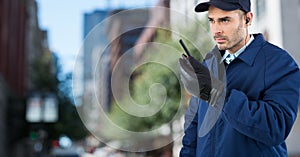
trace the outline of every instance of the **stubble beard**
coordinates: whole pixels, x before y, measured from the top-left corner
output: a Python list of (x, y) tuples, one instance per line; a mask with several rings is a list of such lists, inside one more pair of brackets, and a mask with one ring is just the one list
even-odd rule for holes
[(233, 35), (231, 39), (230, 40), (228, 36), (221, 36), (226, 39), (227, 43), (228, 44), (224, 43), (217, 43), (217, 45), (220, 51), (221, 50), (229, 50), (231, 52), (235, 52), (242, 47), (239, 45), (243, 44), (243, 40), (244, 42), (246, 35), (244, 34), (246, 34), (243, 30), (243, 28), (241, 24), (240, 24)]

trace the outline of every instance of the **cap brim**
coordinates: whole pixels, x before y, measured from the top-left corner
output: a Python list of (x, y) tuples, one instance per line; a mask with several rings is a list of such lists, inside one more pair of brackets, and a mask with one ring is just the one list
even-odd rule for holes
[(226, 11), (230, 11), (238, 9), (241, 9), (240, 5), (231, 3), (232, 4), (225, 3), (227, 2), (217, 1), (209, 1), (211, 2), (206, 2), (198, 4), (195, 8), (195, 12), (203, 12), (208, 11), (210, 5), (212, 5), (218, 8)]
[(208, 11), (210, 4), (210, 2), (206, 2), (198, 4), (195, 8), (195, 12), (201, 12)]

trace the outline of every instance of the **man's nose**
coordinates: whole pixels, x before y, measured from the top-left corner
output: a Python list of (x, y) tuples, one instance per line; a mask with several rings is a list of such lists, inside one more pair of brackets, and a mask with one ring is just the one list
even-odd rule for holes
[(221, 28), (220, 24), (216, 23), (211, 25), (211, 29), (213, 34), (218, 34), (222, 33), (222, 26)]

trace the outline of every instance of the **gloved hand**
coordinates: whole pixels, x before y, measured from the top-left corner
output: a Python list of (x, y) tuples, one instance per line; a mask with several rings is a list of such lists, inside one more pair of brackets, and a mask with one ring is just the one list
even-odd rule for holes
[(186, 57), (188, 56), (183, 55), (183, 57), (179, 59), (178, 65), (181, 78), (181, 80), (183, 83), (186, 90), (191, 94), (203, 100), (208, 101), (210, 105), (215, 106), (218, 98), (222, 92), (224, 87), (224, 84), (220, 81), (216, 79), (212, 74), (211, 76), (209, 69), (194, 58), (191, 56)]

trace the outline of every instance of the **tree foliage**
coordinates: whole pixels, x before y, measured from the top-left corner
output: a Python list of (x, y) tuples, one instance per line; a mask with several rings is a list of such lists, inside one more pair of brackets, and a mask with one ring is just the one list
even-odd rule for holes
[(57, 138), (62, 135), (66, 135), (70, 137), (72, 139), (78, 140), (86, 137), (87, 133), (87, 131), (80, 118), (77, 111), (76, 107), (70, 94), (72, 91), (71, 87), (72, 77), (72, 73), (68, 73), (63, 75), (66, 77), (61, 77), (61, 80), (59, 81), (58, 88), (57, 96), (59, 104), (59, 120), (51, 126), (51, 130), (53, 138)]
[(57, 139), (61, 135), (67, 135), (73, 139), (79, 139), (84, 138), (87, 133), (85, 128), (80, 119), (70, 93), (72, 93), (71, 84), (72, 77), (71, 73), (63, 74), (63, 73), (59, 64), (59, 59), (53, 53), (47, 52), (42, 54), (42, 56), (34, 61), (32, 65), (33, 72), (31, 76), (34, 84), (34, 91), (44, 94), (47, 93), (51, 93), (55, 95), (57, 99), (58, 105), (58, 116), (59, 118), (57, 122), (47, 124), (48, 131), (50, 138)]
[(54, 54), (53, 53), (46, 51), (41, 56), (41, 57), (35, 59), (32, 64), (31, 78), (34, 85), (33, 86), (34, 89), (32, 90), (38, 90), (42, 92), (46, 91), (49, 92), (56, 92), (57, 90), (58, 80), (56, 71), (57, 65), (54, 64), (56, 59)]
[[(167, 96), (166, 100), (159, 112), (152, 116), (148, 117), (138, 117), (127, 113), (120, 108), (120, 106), (125, 107), (130, 104), (114, 104), (112, 108), (112, 112), (110, 113), (110, 117), (114, 123), (123, 128), (132, 131), (146, 131), (155, 129), (170, 122), (177, 112), (180, 112), (179, 109), (181, 98), (181, 89), (180, 82), (178, 78), (177, 68), (177, 62), (183, 50), (178, 41), (179, 38), (183, 38), (192, 55), (199, 60), (202, 60), (202, 55), (205, 55), (212, 46), (211, 40), (206, 33), (207, 33), (199, 24), (195, 24), (187, 28), (180, 30), (185, 35), (183, 36), (177, 35), (166, 29), (158, 29), (154, 42), (159, 43), (164, 46), (156, 48), (157, 52), (152, 50), (151, 52), (147, 51), (145, 53), (144, 58), (151, 58), (148, 60), (160, 61), (171, 67), (175, 67), (175, 71), (163, 65), (152, 62), (143, 65), (136, 69), (130, 84), (131, 95), (137, 104), (146, 105), (152, 100), (149, 94), (149, 90), (153, 84), (162, 84), (166, 90)], [(154, 95), (159, 97), (160, 95), (159, 91)], [(199, 32), (196, 36), (195, 32)], [(169, 54), (176, 53), (173, 55)]]

